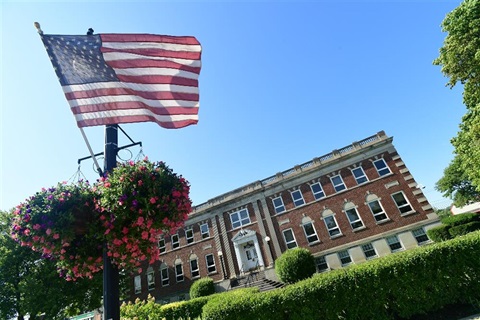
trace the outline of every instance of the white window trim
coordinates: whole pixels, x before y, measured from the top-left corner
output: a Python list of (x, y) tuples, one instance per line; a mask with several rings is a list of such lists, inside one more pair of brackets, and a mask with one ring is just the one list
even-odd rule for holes
[[(293, 203), (295, 207), (300, 207), (306, 204), (305, 200), (304, 200), (302, 192), (298, 188), (298, 190), (291, 191), (291, 196)], [(298, 200), (297, 198), (296, 200), (294, 194), (298, 194), (299, 196)], [(303, 203), (297, 205), (296, 201), (297, 202), (301, 202), (300, 201)]]
[[(204, 223), (200, 225), (200, 230), (202, 239), (206, 239), (210, 237), (210, 230), (208, 224), (209, 223)], [(206, 224), (206, 232), (203, 231), (202, 226), (205, 226)], [(206, 234), (208, 236), (203, 236)]]
[[(415, 212), (415, 211), (409, 200), (403, 191), (399, 191), (392, 194), (391, 193), (391, 197), (400, 213), (403, 216), (408, 215)], [(393, 195), (402, 194), (405, 200), (406, 200), (406, 204), (399, 206)], [(406, 212), (402, 213), (400, 208), (404, 207), (408, 206), (409, 206), (411, 210)]]
[(142, 292), (141, 277), (141, 275), (138, 275), (134, 277), (134, 286), (135, 294), (138, 294)]
[[(154, 290), (155, 288), (155, 277), (154, 270), (149, 268), (146, 275), (147, 277), (147, 287), (149, 291)], [(152, 275), (150, 278), (149, 275)], [(152, 288), (151, 286), (152, 284)]]
[[(192, 279), (199, 278), (200, 276), (200, 271), (199, 267), (198, 258), (195, 258), (190, 260), (190, 266)], [(192, 262), (195, 261), (196, 261), (196, 268), (195, 271), (192, 267)], [(197, 275), (194, 275), (194, 272), (197, 272)]]
[[(404, 250), (403, 244), (402, 243), (400, 239), (397, 235), (393, 235), (386, 238), (385, 241), (386, 241), (388, 246), (389, 246), (390, 250), (392, 253)], [(390, 238), (396, 238), (397, 242), (394, 243), (400, 243), (400, 248), (396, 249), (392, 249), (391, 247), (391, 243), (389, 243), (388, 239)]]
[[(333, 186), (336, 193), (341, 192), (342, 192), (348, 189), (341, 175), (339, 174), (338, 174), (331, 177), (330, 178), (332, 185)], [(337, 177), (339, 177), (341, 182), (342, 183), (338, 183), (340, 184), (335, 185), (333, 179)], [(339, 185), (343, 185), (344, 188), (341, 190), (337, 190), (337, 186), (341, 186)]]
[[(178, 233), (174, 234), (172, 234), (171, 237), (172, 250), (180, 248), (180, 239)], [(176, 237), (177, 241), (174, 242), (174, 238)], [(177, 246), (174, 245), (176, 244)]]
[[(302, 223), (302, 228), (304, 232), (306, 239), (309, 245), (311, 245), (316, 244), (320, 242), (320, 240), (316, 231), (315, 226), (314, 227), (313, 221), (310, 221), (303, 224)], [(306, 231), (305, 226), (307, 225), (309, 224), (311, 225), (314, 233), (309, 236)], [(314, 241), (310, 241), (309, 238), (310, 236), (311, 238), (314, 234), (316, 238), (318, 239)]]
[[(184, 281), (185, 277), (183, 268), (183, 264), (181, 263), (177, 263), (179, 264), (175, 264), (175, 274), (176, 278), (175, 278), (177, 283), (182, 282)], [(181, 274), (178, 274), (177, 270), (178, 272), (177, 266), (180, 266), (181, 270)], [(179, 275), (180, 276), (183, 278), (180, 280), (178, 280)]]
[[(317, 270), (317, 273), (322, 273), (330, 270), (330, 268), (326, 259), (326, 256), (322, 255), (324, 256), (319, 256), (314, 258), (316, 270)], [(327, 268), (319, 270), (318, 266), (317, 259), (323, 259), (324, 264), (328, 267)]]
[[(368, 205), (369, 209), (373, 216), (376, 223), (379, 224), (389, 221), (390, 221), (390, 219), (385, 210), (383, 207), (382, 203), (380, 202), (380, 198), (376, 198), (378, 199), (371, 200), (368, 202), (367, 203), (367, 207)], [(379, 205), (382, 210), (381, 212), (375, 213), (373, 211), (371, 207), (370, 208), (370, 203), (376, 202), (374, 201), (378, 202)], [(377, 216), (381, 215), (383, 214), (385, 215), (385, 219), (381, 220), (377, 220), (376, 217)]]
[[(326, 195), (320, 182), (318, 182), (310, 185), (311, 190), (313, 195), (315, 199), (315, 200), (319, 200), (326, 197)], [(313, 186), (316, 185), (318, 185), (320, 189), (320, 191), (316, 192), (313, 190)], [(323, 194), (322, 196), (317, 198), (317, 194)]]
[[(186, 242), (187, 244), (191, 244), (195, 242), (194, 239), (194, 232), (192, 227), (188, 228), (185, 229), (185, 234)], [(191, 232), (191, 237), (188, 237), (188, 232)], [(191, 240), (191, 242), (188, 241)]]
[[(166, 243), (164, 237), (162, 236), (159, 240), (158, 242), (159, 252), (162, 253), (166, 252)], [(163, 242), (163, 246), (160, 245), (160, 242)]]
[[(337, 237), (342, 236), (342, 232), (339, 226), (337, 220), (336, 222), (335, 214), (331, 214), (326, 216), (321, 220), (323, 220), (330, 238), (332, 239)], [(328, 226), (325, 220), (325, 219), (329, 217), (332, 217), (336, 225), (336, 227), (331, 229)], [(339, 233), (334, 235), (331, 235), (330, 230), (334, 230), (332, 229), (338, 229)]]
[[(379, 176), (380, 177), (385, 176), (391, 173), (392, 172), (389, 167), (387, 163), (384, 159), (385, 158), (381, 158), (373, 161), (373, 164)], [(379, 170), (375, 164), (376, 162), (380, 162), (381, 161), (385, 164), (385, 168)], [(388, 173), (382, 174), (380, 174), (380, 170), (384, 170), (387, 169), (388, 171)]]
[[(354, 178), (358, 186), (359, 185), (364, 184), (368, 182), (369, 182), (369, 180), (362, 166), (357, 166), (359, 167), (352, 168), (351, 171)], [(360, 170), (362, 174), (361, 176), (357, 177), (356, 178), (354, 171), (356, 170)], [(359, 182), (358, 180), (362, 178), (363, 178), (367, 179), (363, 182)]]
[[(412, 234), (417, 242), (418, 246), (423, 245), (431, 242), (431, 241), (428, 236), (424, 228), (422, 227), (415, 229), (411, 231), (412, 233)], [(416, 234), (415, 236), (415, 231), (418, 231), (416, 230), (420, 230), (424, 233), (419, 236), (424, 236), (428, 239), (427, 240), (420, 242), (418, 240)]]
[[(291, 249), (288, 244), (291, 243), (295, 243), (295, 247), (291, 247), (293, 248), (298, 247), (298, 243), (297, 243), (295, 235), (292, 228), (290, 228), (288, 229), (282, 230), (282, 234), (288, 251), (288, 249)], [(290, 231), (292, 235), (293, 239), (293, 241), (287, 242), (286, 235), (285, 237), (285, 232), (288, 232), (286, 231)]]
[[(367, 243), (360, 246), (364, 255), (367, 260), (370, 260), (378, 257), (378, 253), (376, 249), (375, 248), (372, 243)], [(371, 246), (371, 249), (367, 250), (368, 251), (374, 250), (372, 251), (376, 254), (370, 257), (367, 257), (364, 247), (365, 246)]]
[[(161, 282), (162, 287), (170, 286), (169, 285), (169, 278), (170, 280), (169, 274), (169, 270), (167, 265), (166, 264), (162, 264), (160, 268), (160, 272)], [(163, 270), (166, 270), (166, 278), (163, 277)], [(166, 285), (165, 283), (166, 281)]]
[[(281, 196), (275, 198), (273, 198), (272, 201), (273, 206), (276, 214), (278, 214), (282, 213), (286, 211), (285, 205)], [(275, 200), (278, 200), (276, 199), (280, 199), (281, 205), (277, 206), (275, 204)], [(284, 208), (280, 211), (278, 209), (280, 208)]]
[[(216, 273), (217, 271), (215, 259), (216, 258), (212, 255), (214, 254), (207, 254), (205, 257), (206, 265), (207, 267), (207, 273), (210, 274)], [(209, 266), (208, 262), (208, 258), (206, 257), (211, 256), (212, 258), (213, 265), (211, 265)], [(212, 271), (209, 271), (208, 269), (211, 268), (212, 267), (216, 270)]]
[[(353, 263), (353, 261), (349, 251), (347, 250), (342, 250), (337, 253), (341, 263), (342, 267), (347, 266)], [(342, 252), (346, 252), (350, 260), (351, 261), (347, 263), (343, 263), (342, 261), (342, 258), (341, 253), (344, 253)]]
[[(344, 211), (348, 221), (349, 221), (351, 228), (355, 231), (362, 230), (366, 228), (364, 223), (357, 209), (357, 207), (351, 207), (345, 210)], [(347, 211), (351, 210), (355, 210), (356, 216), (357, 214), (358, 219), (354, 221), (351, 221), (349, 216), (347, 212)], [(361, 222), (362, 225), (358, 227), (354, 228), (352, 223)]]
[[(240, 228), (251, 223), (251, 222), (248, 210), (245, 208), (240, 210), (239, 210), (229, 214), (232, 227), (232, 229), (235, 229)], [(239, 223), (239, 225), (238, 226), (234, 226), (233, 218), (231, 218), (235, 215), (237, 215), (238, 219), (237, 223)], [(245, 211), (247, 215), (246, 219), (242, 219), (240, 213), (242, 212)], [(245, 220), (248, 219), (248, 222), (244, 223), (243, 224), (243, 220)]]

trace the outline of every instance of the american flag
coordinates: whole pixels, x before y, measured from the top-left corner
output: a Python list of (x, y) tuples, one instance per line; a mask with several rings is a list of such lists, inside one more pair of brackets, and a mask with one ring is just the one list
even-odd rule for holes
[(49, 35), (43, 34), (42, 39), (66, 97), (79, 127), (138, 122), (153, 121), (165, 128), (181, 128), (198, 122), (199, 97), (198, 82), (201, 66), (201, 44), (193, 37), (183, 37), (143, 34)]

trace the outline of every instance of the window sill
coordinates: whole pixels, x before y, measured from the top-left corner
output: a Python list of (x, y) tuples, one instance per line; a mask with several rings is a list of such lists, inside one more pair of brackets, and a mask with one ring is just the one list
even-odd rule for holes
[(333, 236), (330, 236), (330, 239), (333, 239), (338, 238), (344, 235), (341, 233)]
[(354, 232), (356, 232), (361, 231), (366, 229), (366, 227), (364, 226), (360, 227), (357, 228), (351, 230)]
[(392, 220), (388, 218), (380, 221), (378, 221), (375, 223), (378, 225), (383, 224), (391, 221)]
[(403, 217), (408, 216), (413, 214), (417, 213), (417, 212), (413, 210), (402, 214), (400, 215)]
[(307, 245), (312, 246), (322, 243), (321, 242), (320, 240), (319, 240), (312, 242)]

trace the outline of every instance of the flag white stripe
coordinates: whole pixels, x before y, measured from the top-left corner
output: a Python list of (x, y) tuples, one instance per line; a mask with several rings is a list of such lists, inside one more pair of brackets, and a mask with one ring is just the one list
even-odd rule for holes
[(125, 82), (99, 82), (97, 83), (93, 83), (62, 86), (64, 93), (68, 93), (80, 91), (85, 91), (103, 89), (107, 89), (122, 88), (145, 92), (173, 92), (199, 94), (199, 88), (197, 87), (167, 84), (140, 84)]
[(122, 69), (114, 68), (115, 72), (120, 75), (138, 76), (149, 75), (172, 76), (176, 76), (184, 78), (193, 79), (197, 80), (200, 76), (198, 74), (186, 71), (176, 69), (166, 68), (162, 68), (146, 67), (144, 68), (134, 68)]
[(128, 60), (138, 59), (155, 60), (163, 60), (175, 62), (184, 65), (195, 67), (201, 67), (201, 60), (182, 59), (178, 58), (160, 57), (154, 57), (128, 53), (108, 52), (103, 54), (105, 61)]
[(201, 52), (201, 45), (192, 45), (180, 44), (166, 43), (144, 42), (102, 42), (102, 46), (107, 48), (124, 50), (127, 49), (158, 49), (172, 51), (182, 51), (197, 52)]
[(198, 115), (157, 115), (150, 111), (146, 109), (128, 109), (126, 110), (116, 110), (96, 112), (77, 114), (75, 116), (77, 122), (84, 120), (90, 120), (110, 118), (114, 117), (137, 116), (150, 116), (155, 118), (161, 122), (172, 122), (188, 120), (198, 120)]
[(115, 96), (103, 96), (91, 98), (87, 98), (71, 100), (69, 102), (70, 106), (73, 107), (89, 105), (104, 104), (108, 103), (131, 102), (141, 102), (150, 107), (157, 108), (179, 107), (194, 108), (199, 108), (199, 101), (171, 100), (153, 100), (147, 99), (134, 95), (117, 95)]

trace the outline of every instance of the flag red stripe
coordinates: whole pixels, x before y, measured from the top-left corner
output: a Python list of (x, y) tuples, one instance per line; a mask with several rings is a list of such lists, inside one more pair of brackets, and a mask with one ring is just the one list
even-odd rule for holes
[(87, 105), (72, 107), (71, 109), (74, 114), (79, 114), (95, 112), (108, 111), (117, 110), (146, 109), (157, 115), (196, 115), (198, 112), (198, 108), (194, 107), (165, 107), (161, 108), (148, 106), (141, 102), (115, 102), (113, 103), (101, 103), (97, 104)]
[(181, 51), (174, 51), (159, 49), (151, 48), (125, 49), (120, 49), (114, 48), (102, 47), (101, 50), (102, 53), (108, 53), (112, 52), (117, 53), (127, 53), (140, 55), (144, 56), (157, 57), (174, 58), (194, 60), (200, 60), (201, 56), (201, 52)]
[(122, 81), (127, 82), (143, 84), (170, 84), (181, 85), (185, 86), (198, 87), (198, 79), (191, 79), (171, 76), (153, 75), (133, 76), (121, 75), (117, 75), (118, 79)]
[(113, 68), (122, 69), (132, 68), (147, 67), (151, 67), (168, 68), (180, 70), (187, 71), (194, 73), (199, 74), (201, 69), (200, 67), (194, 67), (181, 64), (172, 61), (164, 60), (158, 60), (136, 59), (130, 60), (118, 60), (106, 61), (107, 64)]
[(179, 44), (190, 45), (200, 45), (199, 41), (194, 37), (190, 36), (173, 36), (163, 35), (141, 34), (99, 34), (103, 42), (154, 42)]
[(146, 99), (155, 100), (176, 100), (195, 101), (199, 101), (199, 95), (194, 93), (187, 93), (167, 91), (157, 91), (153, 92), (143, 91), (138, 91), (130, 89), (122, 88), (106, 88), (104, 89), (96, 89), (85, 91), (81, 91), (69, 92), (65, 93), (67, 100), (71, 100), (97, 97), (104, 96), (129, 95), (135, 95)]

